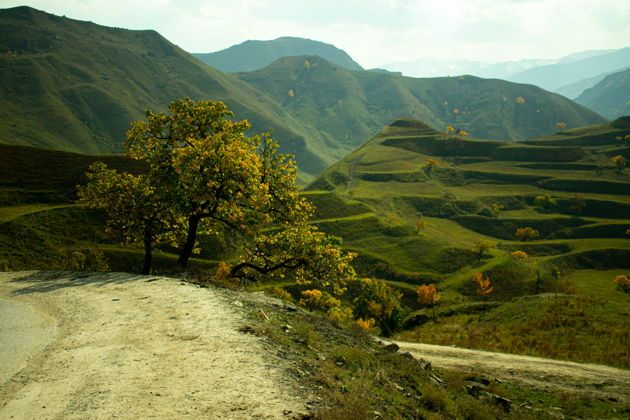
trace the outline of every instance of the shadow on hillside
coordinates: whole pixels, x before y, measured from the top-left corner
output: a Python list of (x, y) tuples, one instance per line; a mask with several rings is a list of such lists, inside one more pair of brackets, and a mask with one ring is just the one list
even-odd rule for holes
[(38, 271), (10, 281), (10, 283), (17, 284), (22, 284), (24, 286), (11, 292), (14, 295), (19, 295), (35, 293), (44, 293), (70, 287), (91, 286), (99, 287), (114, 284), (122, 284), (137, 281), (148, 281), (159, 278), (155, 276), (140, 275), (125, 273), (107, 273), (96, 272), (92, 273), (76, 272), (50, 271)]

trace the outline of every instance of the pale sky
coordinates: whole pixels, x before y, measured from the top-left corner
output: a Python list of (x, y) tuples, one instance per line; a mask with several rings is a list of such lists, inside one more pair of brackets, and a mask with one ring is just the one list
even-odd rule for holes
[(153, 29), (188, 52), (214, 52), (249, 39), (266, 40), (284, 36), (297, 36), (330, 43), (346, 51), (362, 66), (369, 68), (396, 61), (409, 61), (423, 57), (465, 59), (494, 62), (532, 58), (557, 58), (579, 51), (595, 49), (614, 49), (630, 46), (630, 0), (308, 0), (0, 0), (0, 8), (27, 5), (50, 13), (109, 26), (133, 29)]

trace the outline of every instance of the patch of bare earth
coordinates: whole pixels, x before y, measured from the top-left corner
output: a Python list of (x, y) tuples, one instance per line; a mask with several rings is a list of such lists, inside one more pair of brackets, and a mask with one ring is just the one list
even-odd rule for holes
[(200, 418), (233, 419), (278, 419), (292, 417), (304, 409), (304, 390), (286, 373), (287, 362), (274, 355), (258, 337), (240, 332), (239, 328), (246, 323), (245, 315), (234, 295), (218, 290), (199, 288), (175, 279), (115, 273), (103, 273), (79, 276), (67, 273), (24, 272), (0, 274), (0, 419)]

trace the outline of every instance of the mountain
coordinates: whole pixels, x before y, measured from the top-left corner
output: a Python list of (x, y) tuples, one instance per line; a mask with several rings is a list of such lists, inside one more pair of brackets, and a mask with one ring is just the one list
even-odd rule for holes
[(339, 141), (347, 147), (355, 147), (394, 119), (405, 116), (425, 121), (431, 125), (443, 129), (448, 125), (464, 129), (477, 137), (495, 139), (518, 140), (537, 137), (556, 130), (556, 122), (563, 121), (572, 127), (595, 124), (604, 121), (600, 116), (562, 97), (533, 86), (516, 84), (499, 80), (491, 80), (468, 76), (422, 79), (404, 77), (381, 72), (351, 71), (316, 57), (286, 57), (259, 71), (237, 74), (239, 79), (270, 96), (297, 119), (319, 128), (331, 148)]
[(317, 55), (333, 63), (352, 70), (362, 70), (363, 68), (357, 63), (344, 51), (330, 44), (303, 38), (291, 37), (282, 37), (274, 40), (263, 41), (257, 40), (249, 40), (220, 51), (209, 53), (194, 53), (193, 55), (207, 64), (225, 72), (243, 72), (257, 70), (265, 67), (281, 57), (292, 56)]
[(592, 87), (584, 91), (580, 96), (576, 98), (576, 102), (596, 111), (606, 118), (613, 119), (625, 115), (630, 115), (630, 68), (623, 71), (608, 75), (601, 81)]
[(265, 95), (234, 77), (207, 66), (162, 37), (156, 31), (134, 31), (107, 27), (48, 14), (28, 7), (0, 10), (0, 90), (0, 141), (87, 153), (105, 153), (120, 152), (125, 135), (132, 121), (144, 119), (144, 110), (163, 111), (172, 100), (184, 97), (224, 101), (239, 119), (248, 119), (253, 125), (253, 132), (265, 131), (272, 127), (283, 152), (295, 154), (300, 164), (300, 176), (306, 179), (332, 163), (332, 159), (314, 155), (309, 149), (307, 136), (315, 130), (300, 123)]
[(596, 76), (630, 66), (630, 47), (625, 48), (581, 59), (574, 61), (570, 60), (549, 65), (541, 66), (529, 69), (509, 77), (508, 80), (519, 83), (523, 83), (534, 84), (548, 90), (554, 90), (578, 81)]
[(253, 125), (252, 133), (273, 129), (283, 152), (294, 154), (299, 167), (299, 179), (303, 184), (348, 153), (391, 121), (402, 116), (418, 118), (443, 129), (448, 125), (459, 127), (478, 137), (514, 140), (532, 138), (554, 131), (556, 122), (562, 121), (573, 127), (602, 122), (601, 117), (579, 105), (536, 87), (470, 77), (423, 79), (407, 78), (388, 73), (349, 70), (319, 57), (285, 57), (258, 71), (234, 74), (225, 73), (204, 64), (153, 31), (134, 31), (106, 27), (56, 16), (27, 7), (0, 10), (0, 133), (0, 141), (86, 153), (119, 153), (131, 121), (144, 119), (144, 110), (163, 111), (173, 99), (186, 97), (224, 101), (239, 119), (248, 119)]
[(391, 63), (381, 66), (386, 70), (401, 72), (403, 75), (411, 77), (440, 77), (452, 75), (460, 75), (464, 74), (487, 78), (496, 78), (505, 79), (512, 75), (537, 66), (554, 63), (557, 60), (527, 59), (516, 61), (493, 63), (481, 61), (445, 59), (420, 58), (412, 61)]

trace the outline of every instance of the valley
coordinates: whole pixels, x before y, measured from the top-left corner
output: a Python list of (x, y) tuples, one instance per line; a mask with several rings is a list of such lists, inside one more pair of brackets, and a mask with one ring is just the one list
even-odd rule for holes
[[(184, 368), (203, 389), (202, 395), (182, 394), (186, 379), (126, 402), (128, 408), (168, 399), (160, 404), (162, 416), (193, 415), (199, 397), (208, 413), (246, 419), (249, 411), (271, 418), (291, 418), (306, 409), (319, 418), (511, 418), (615, 418), (630, 413), (625, 389), (630, 367), (630, 167), (630, 123), (626, 61), (628, 49), (578, 53), (552, 64), (530, 67), (508, 81), (464, 75), (422, 78), (364, 69), (344, 51), (330, 44), (293, 37), (245, 42), (212, 54), (190, 54), (154, 31), (114, 28), (57, 16), (25, 6), (0, 10), (0, 272), (0, 292), (13, 312), (30, 305), (23, 318), (51, 326), (46, 313), (58, 320), (54, 341), (32, 343), (32, 349), (53, 348), (57, 365), (36, 354), (58, 383), (72, 382), (66, 392), (47, 387), (31, 363), (24, 378), (6, 373), (2, 412), (16, 415), (38, 395), (70, 403), (32, 414), (80, 413), (88, 409), (107, 417), (119, 411), (110, 401), (129, 384), (156, 385), (131, 376), (117, 385), (108, 370), (129, 375), (115, 360), (138, 364), (131, 347), (149, 346), (156, 356), (164, 340), (171, 344), (166, 364), (151, 356), (145, 361), (159, 377)], [(76, 189), (89, 183), (88, 168), (98, 161), (130, 178), (150, 180), (142, 210), (168, 203), (175, 216), (167, 223), (172, 235), (143, 237), (144, 242), (122, 243), (126, 232), (106, 228), (107, 210), (80, 199)], [(254, 351), (233, 363), (253, 369), (258, 377), (270, 380), (263, 396), (242, 374), (231, 401), (222, 405), (204, 378), (217, 372), (190, 372), (224, 336), (235, 346)], [(234, 115), (225, 119), (226, 138), (215, 120), (190, 115), (160, 127), (145, 125), (137, 133), (143, 152), (125, 150), (126, 134), (133, 124), (183, 98), (196, 113), (204, 100), (224, 102)], [(106, 380), (92, 383), (75, 369), (67, 380), (61, 367), (100, 353), (112, 363), (95, 368)], [(187, 267), (178, 261), (186, 230), (200, 213), (213, 220), (189, 245), (195, 252)], [(238, 277), (232, 269), (245, 261), (245, 251), (268, 265)], [(100, 331), (101, 319), (82, 306), (96, 308), (103, 301), (113, 342)], [(338, 267), (324, 264), (342, 257), (348, 260), (347, 279), (328, 281)], [(185, 182), (200, 188), (203, 204), (183, 201)], [(286, 157), (275, 157), (274, 143), (257, 144), (251, 137), (269, 131)], [(529, 83), (549, 78), (548, 88), (582, 93), (573, 100)], [(129, 274), (142, 272), (147, 243), (153, 251), (152, 277)], [(88, 338), (77, 332), (83, 326), (100, 345), (66, 348)], [(107, 404), (97, 405), (103, 384), (115, 391)], [(247, 119), (253, 127), (245, 135), (234, 128), (233, 122)], [(223, 195), (237, 204), (212, 215)], [(143, 313), (126, 300), (158, 303)], [(278, 264), (261, 250), (267, 247), (288, 259)], [(267, 379), (265, 371), (280, 359), (288, 362)], [(125, 314), (123, 330), (116, 329), (113, 319)], [(86, 384), (92, 398), (82, 398), (79, 384)], [(79, 313), (81, 326), (68, 317), (68, 311)], [(568, 69), (576, 73), (572, 79), (557, 75)], [(193, 324), (212, 325), (213, 335)], [(193, 138), (206, 125), (212, 133)], [(388, 340), (377, 345), (374, 334)], [(259, 205), (262, 213), (246, 213)]]

